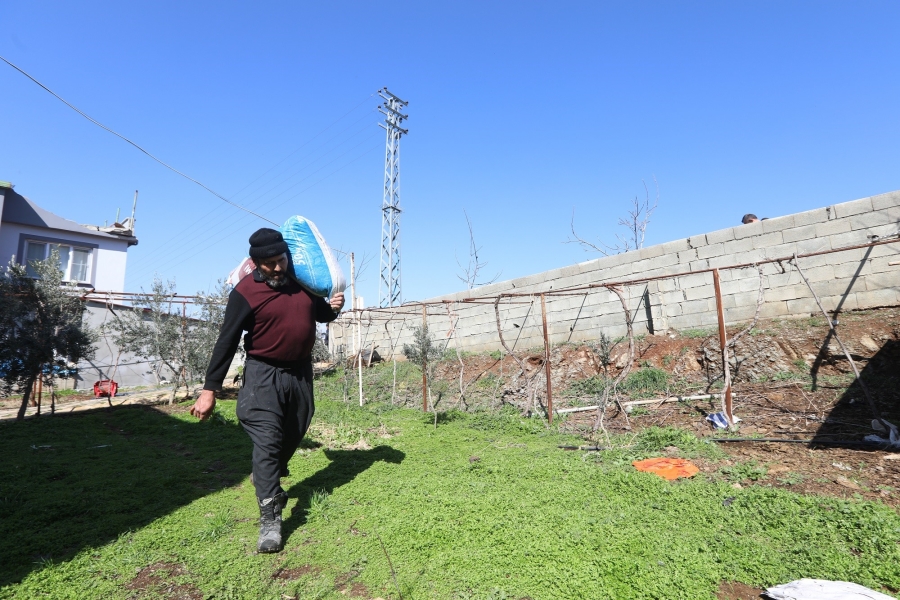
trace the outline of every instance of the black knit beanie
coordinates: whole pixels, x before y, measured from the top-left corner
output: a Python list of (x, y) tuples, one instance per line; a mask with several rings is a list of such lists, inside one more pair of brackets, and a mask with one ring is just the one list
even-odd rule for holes
[(273, 257), (288, 252), (288, 247), (280, 232), (270, 228), (261, 228), (249, 237), (250, 248), (249, 253), (250, 257), (254, 259), (264, 259)]

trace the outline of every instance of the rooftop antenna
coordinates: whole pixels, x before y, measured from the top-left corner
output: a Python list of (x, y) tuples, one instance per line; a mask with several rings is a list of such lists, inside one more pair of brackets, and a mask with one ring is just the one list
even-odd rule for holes
[(135, 216), (136, 206), (138, 195), (138, 190), (136, 190), (134, 194), (133, 205), (131, 217), (131, 221), (130, 228), (132, 232), (133, 237), (135, 233)]
[(409, 131), (400, 126), (408, 116), (400, 111), (409, 104), (392, 93), (385, 87), (377, 93), (385, 101), (378, 109), (385, 117), (385, 122), (378, 125), (386, 130), (386, 144), (382, 214), (381, 250), (379, 296), (379, 307), (390, 307), (402, 304), (402, 295), (400, 257), (400, 172), (400, 138)]

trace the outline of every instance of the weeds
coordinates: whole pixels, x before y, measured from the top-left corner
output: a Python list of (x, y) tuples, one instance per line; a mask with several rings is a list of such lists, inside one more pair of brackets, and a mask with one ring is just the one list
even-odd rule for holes
[(631, 397), (640, 398), (647, 398), (656, 396), (666, 391), (669, 384), (669, 374), (665, 371), (661, 369), (653, 367), (643, 367), (629, 374), (622, 383), (619, 390)]
[(794, 472), (790, 472), (781, 477), (777, 481), (783, 485), (790, 486), (795, 486), (801, 484), (805, 480), (805, 476), (801, 473)]
[(604, 332), (600, 331), (599, 334), (598, 340), (588, 346), (596, 356), (605, 373), (611, 361), (611, 352), (616, 343), (611, 340)]
[(719, 471), (729, 482), (739, 483), (745, 481), (757, 481), (766, 477), (768, 470), (765, 465), (759, 464), (754, 460), (742, 463), (738, 463), (734, 465), (721, 467)]
[(331, 499), (331, 495), (324, 489), (316, 489), (311, 494), (309, 502), (309, 507), (307, 513), (307, 518), (309, 522), (326, 521), (329, 519), (329, 514), (332, 506)]
[(611, 381), (602, 375), (596, 375), (589, 378), (572, 381), (568, 387), (562, 394), (570, 397), (582, 397), (586, 396), (593, 397), (601, 395)]
[(203, 529), (197, 533), (197, 538), (202, 541), (207, 542), (216, 540), (232, 530), (233, 522), (224, 514), (220, 513), (212, 517)]

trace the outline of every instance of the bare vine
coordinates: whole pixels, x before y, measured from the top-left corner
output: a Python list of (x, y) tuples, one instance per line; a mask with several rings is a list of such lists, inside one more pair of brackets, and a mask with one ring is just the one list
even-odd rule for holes
[[(459, 395), (457, 405), (459, 409), (465, 403), (467, 409), (469, 404), (465, 402), (465, 397), (468, 386), (464, 380), (465, 364), (462, 358), (458, 340), (454, 347), (457, 359), (460, 365), (459, 382)], [(455, 334), (456, 326), (459, 318), (457, 314), (452, 311), (449, 303), (444, 305), (447, 311), (449, 323), (448, 338), (448, 344)]]
[(613, 286), (606, 287), (617, 296), (623, 308), (627, 330), (628, 343), (628, 354), (625, 366), (617, 375), (610, 384), (605, 387), (604, 392), (603, 401), (598, 408), (594, 426), (594, 432), (602, 428), (608, 439), (608, 434), (603, 426), (603, 422), (610, 393), (622, 413), (625, 417), (627, 423), (630, 425), (627, 413), (618, 396), (617, 388), (630, 372), (634, 360), (635, 350), (635, 345), (631, 311), (629, 310), (624, 294), (620, 288)]
[(525, 410), (526, 414), (530, 415), (533, 408), (534, 395), (532, 391), (532, 382), (527, 375), (526, 366), (523, 360), (513, 353), (507, 344), (503, 336), (501, 325), (499, 310), (499, 303), (502, 298), (502, 294), (495, 299), (494, 306), (497, 330), (501, 344), (507, 352), (517, 363), (521, 371), (521, 376), (524, 378), (526, 386), (526, 405)]

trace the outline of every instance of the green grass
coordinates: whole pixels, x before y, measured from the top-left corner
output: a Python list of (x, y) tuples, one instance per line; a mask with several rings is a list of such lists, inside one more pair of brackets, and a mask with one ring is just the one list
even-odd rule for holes
[(718, 330), (714, 328), (693, 328), (691, 329), (685, 329), (680, 332), (681, 337), (693, 339), (699, 338), (703, 338), (708, 337), (714, 335)]
[[(760, 587), (804, 577), (849, 580), (877, 589), (900, 588), (900, 515), (881, 503), (803, 496), (781, 489), (752, 485), (734, 490), (727, 478), (697, 477), (672, 483), (632, 468), (631, 462), (678, 446), (680, 456), (711, 460), (724, 458), (721, 448), (680, 429), (658, 428), (614, 439), (615, 450), (585, 454), (560, 450), (557, 445), (580, 443), (510, 409), (494, 413), (443, 412), (435, 429), (432, 416), (379, 403), (361, 408), (328, 399), (340, 386), (322, 380), (311, 438), (290, 462), (292, 476), (283, 482), (291, 497), (285, 512), (286, 550), (279, 555), (255, 555), (257, 509), (249, 475), (250, 443), (234, 419), (234, 402), (220, 402), (218, 419), (199, 424), (183, 413), (170, 416), (135, 406), (0, 425), (0, 598), (111, 598), (167, 597), (170, 586), (191, 586), (205, 598), (348, 598), (351, 586), (364, 586), (363, 597), (399, 598), (387, 556), (404, 599), (597, 598), (713, 599), (720, 580), (737, 581)], [(142, 569), (161, 564), (175, 566), (157, 573), (159, 584), (143, 592), (126, 587)], [(756, 470), (735, 466), (747, 480)]]

